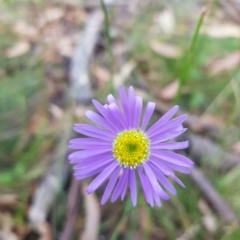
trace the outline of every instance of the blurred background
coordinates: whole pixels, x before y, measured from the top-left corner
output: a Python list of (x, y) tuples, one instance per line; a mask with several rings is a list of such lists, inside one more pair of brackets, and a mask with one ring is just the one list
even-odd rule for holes
[[(240, 240), (239, 220), (240, 210), (240, 71), (240, 0), (234, 0), (164, 0), (54, 0), (0, 0), (0, 240), (95, 240), (99, 239), (154, 240)], [(78, 182), (72, 178), (72, 167), (68, 162), (68, 141), (76, 135), (72, 129), (74, 123), (87, 123), (84, 113), (88, 109), (92, 109), (91, 99), (95, 98), (104, 103), (109, 92), (115, 93), (120, 85), (135, 87), (137, 94), (143, 97), (144, 101), (156, 101), (157, 105), (153, 122), (172, 106), (177, 103), (182, 111), (189, 115), (186, 125), (189, 129), (184, 138), (190, 139), (190, 148), (185, 152), (196, 164), (189, 176), (179, 175), (180, 179), (185, 183), (186, 189), (176, 186), (178, 194), (163, 204), (162, 208), (152, 208), (147, 205), (140, 190), (137, 207), (133, 208), (130, 200), (119, 201), (101, 206), (99, 200), (103, 194), (104, 186), (95, 193), (87, 196), (84, 191), (89, 180)]]

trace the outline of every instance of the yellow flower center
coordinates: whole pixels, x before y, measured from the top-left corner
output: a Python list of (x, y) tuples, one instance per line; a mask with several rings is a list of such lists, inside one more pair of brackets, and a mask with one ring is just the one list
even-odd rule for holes
[(143, 132), (135, 130), (127, 130), (129, 131), (124, 131), (119, 134), (118, 135), (115, 140), (113, 144), (113, 152), (115, 157), (120, 164), (121, 165), (127, 167), (134, 168), (140, 165), (149, 158), (149, 147), (150, 143), (148, 138), (147, 137)]

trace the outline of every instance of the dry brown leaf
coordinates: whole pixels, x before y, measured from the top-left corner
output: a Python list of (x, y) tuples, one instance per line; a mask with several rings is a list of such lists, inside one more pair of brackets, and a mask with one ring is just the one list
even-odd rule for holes
[(180, 49), (175, 46), (168, 44), (159, 42), (155, 40), (153, 40), (150, 44), (152, 50), (158, 54), (164, 57), (174, 59), (174, 58), (178, 58), (182, 56), (182, 53)]
[(236, 67), (240, 64), (240, 51), (239, 51), (232, 53), (225, 57), (221, 59), (217, 60), (211, 65), (210, 66), (210, 74), (212, 75), (216, 75), (222, 73), (222, 72), (230, 70)]
[(209, 232), (213, 234), (216, 233), (217, 229), (217, 223), (216, 219), (213, 214), (212, 211), (205, 201), (201, 199), (198, 203), (198, 206), (200, 210), (203, 214), (202, 220), (203, 224), (208, 231)]
[(12, 58), (20, 56), (27, 53), (30, 49), (30, 46), (29, 42), (18, 42), (17, 44), (8, 49), (7, 49), (5, 53), (7, 58)]
[(37, 229), (40, 234), (41, 238), (40, 236), (39, 240), (53, 240), (51, 230), (51, 228), (47, 222), (42, 222), (44, 223), (40, 223), (38, 226), (38, 229)]
[(179, 81), (177, 80), (174, 81), (165, 87), (161, 89), (158, 93), (158, 95), (161, 99), (166, 100), (170, 100), (174, 99), (175, 95), (176, 96), (178, 89), (179, 85)]
[(235, 142), (232, 146), (232, 150), (237, 153), (240, 154), (240, 141)]
[(85, 190), (87, 186), (85, 185), (87, 184), (83, 184), (83, 193), (85, 202), (86, 210), (86, 214), (84, 231), (82, 235), (80, 237), (81, 240), (97, 240), (98, 238), (98, 234), (100, 223), (100, 209), (98, 201), (95, 194), (93, 193), (89, 195), (87, 194)]
[(132, 60), (131, 60), (127, 62), (122, 66), (122, 67), (119, 73), (114, 76), (113, 79), (114, 84), (115, 88), (119, 88), (120, 86), (124, 84), (124, 83), (128, 78), (132, 72), (133, 70), (136, 66), (136, 62)]
[(226, 24), (220, 23), (216, 23), (209, 25), (202, 29), (202, 32), (212, 37), (217, 38), (229, 38), (231, 37), (240, 38), (240, 27), (231, 23), (224, 23)]
[(15, 24), (14, 29), (14, 31), (19, 34), (23, 36), (30, 37), (28, 38), (34, 39), (36, 38), (38, 34), (38, 30), (33, 26), (30, 25), (23, 21), (19, 21)]
[(107, 69), (99, 66), (96, 66), (93, 71), (94, 76), (95, 76), (100, 84), (101, 85), (103, 85), (109, 81), (110, 77), (110, 75)]
[(15, 207), (17, 203), (18, 196), (15, 194), (0, 194), (0, 207)]
[(155, 22), (159, 25), (162, 31), (166, 34), (170, 34), (174, 33), (175, 29), (175, 17), (173, 11), (169, 8), (167, 8), (160, 13), (154, 17)]
[(3, 213), (5, 214), (2, 214), (0, 220), (1, 218), (2, 228), (0, 234), (1, 239), (4, 240), (19, 240), (19, 239), (16, 234), (12, 232), (13, 223), (13, 219), (11, 215), (7, 213)]
[(63, 9), (55, 7), (56, 8), (50, 8), (45, 11), (41, 16), (39, 19), (39, 24), (42, 28), (45, 24), (55, 21), (57, 21), (58, 20), (64, 16), (64, 12)]

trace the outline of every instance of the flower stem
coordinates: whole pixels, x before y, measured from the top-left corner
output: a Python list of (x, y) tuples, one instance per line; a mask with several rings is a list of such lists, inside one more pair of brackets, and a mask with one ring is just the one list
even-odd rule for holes
[(108, 62), (110, 70), (110, 79), (109, 84), (110, 91), (114, 96), (115, 94), (115, 90), (113, 81), (114, 67), (114, 63), (112, 47), (112, 40), (110, 34), (110, 28), (108, 12), (104, 0), (100, 0), (101, 4), (101, 6), (104, 16), (104, 29), (107, 40), (107, 46), (108, 58)]

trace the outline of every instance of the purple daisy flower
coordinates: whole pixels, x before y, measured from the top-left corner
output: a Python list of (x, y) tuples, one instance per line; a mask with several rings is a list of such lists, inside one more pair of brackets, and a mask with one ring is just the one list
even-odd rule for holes
[(175, 195), (176, 191), (169, 178), (171, 178), (179, 184), (184, 187), (184, 185), (173, 171), (175, 171), (187, 174), (194, 163), (186, 157), (167, 150), (183, 149), (188, 147), (188, 141), (178, 142), (169, 142), (169, 140), (178, 136), (187, 130), (181, 125), (186, 119), (188, 115), (182, 115), (171, 120), (178, 110), (178, 106), (175, 106), (164, 115), (154, 124), (147, 130), (147, 126), (155, 108), (155, 103), (151, 102), (148, 103), (141, 122), (143, 103), (142, 98), (135, 95), (133, 87), (130, 87), (127, 95), (123, 87), (120, 87), (119, 92), (121, 107), (119, 107), (117, 102), (111, 94), (107, 96), (108, 104), (103, 105), (93, 99), (93, 103), (99, 114), (88, 110), (85, 115), (98, 126), (94, 126), (86, 124), (76, 124), (73, 130), (88, 137), (86, 138), (71, 139), (69, 148), (81, 150), (70, 154), (69, 158), (71, 163), (75, 164), (74, 169), (75, 171), (74, 176), (80, 180), (99, 174), (90, 184), (86, 190), (88, 194), (92, 193), (108, 180), (101, 202), (104, 205), (110, 196), (112, 202), (116, 201), (120, 196), (123, 201), (128, 187), (129, 188), (133, 205), (136, 206), (137, 202), (137, 182), (136, 177), (139, 176), (140, 181), (146, 201), (153, 207), (155, 202), (157, 206), (161, 207), (161, 199), (168, 200), (169, 196), (164, 189)]

